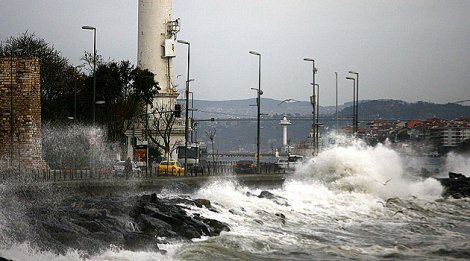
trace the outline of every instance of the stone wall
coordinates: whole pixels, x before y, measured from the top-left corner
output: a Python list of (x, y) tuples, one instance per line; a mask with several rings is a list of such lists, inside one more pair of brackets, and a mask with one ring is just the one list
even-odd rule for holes
[(15, 169), (29, 169), (44, 168), (46, 165), (41, 156), (41, 113), (40, 90), (40, 71), (39, 60), (36, 58), (10, 57), (0, 58), (0, 157), (5, 162)]

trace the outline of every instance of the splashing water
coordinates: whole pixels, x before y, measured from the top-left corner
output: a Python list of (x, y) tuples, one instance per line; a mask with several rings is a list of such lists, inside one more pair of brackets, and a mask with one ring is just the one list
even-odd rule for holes
[[(225, 222), (232, 229), (216, 237), (204, 238), (190, 242), (177, 242), (159, 246), (169, 252), (165, 255), (157, 253), (121, 251), (112, 248), (98, 256), (92, 257), (93, 260), (221, 260), (225, 259), (252, 260), (297, 260), (394, 259), (437, 260), (468, 257), (470, 245), (470, 199), (441, 199), (442, 186), (435, 179), (422, 177), (406, 170), (410, 162), (420, 160), (404, 156), (386, 145), (369, 146), (357, 140), (328, 148), (315, 158), (310, 160), (288, 177), (282, 187), (267, 189), (273, 198), (259, 197), (264, 189), (242, 186), (233, 179), (213, 177), (209, 183), (189, 196), (193, 198), (205, 198), (211, 201), (212, 209), (186, 206), (189, 213)], [(16, 252), (8, 257), (31, 260), (31, 256)], [(449, 169), (453, 163), (452, 159), (460, 160), (457, 155), (450, 155), (446, 162)], [(78, 260), (79, 256), (75, 251), (66, 256), (68, 260)], [(65, 260), (42, 253), (42, 259)], [(181, 196), (166, 190), (165, 196)], [(20, 246), (13, 246), (14, 250), (22, 251)]]
[(322, 152), (314, 159), (297, 171), (296, 175), (304, 178), (317, 180), (324, 183), (330, 188), (340, 190), (370, 193), (384, 198), (395, 197), (403, 197), (414, 196), (435, 198), (440, 196), (442, 192), (442, 187), (438, 181), (432, 178), (416, 182), (405, 179), (405, 165), (401, 156), (395, 151), (384, 145), (380, 144), (374, 147), (368, 146), (362, 141), (356, 140), (346, 146), (334, 146)]
[(449, 171), (454, 172), (461, 173), (467, 176), (468, 178), (470, 175), (470, 154), (459, 154), (452, 152), (451, 152), (446, 156), (445, 163), (445, 169), (444, 167), (445, 172), (444, 173), (446, 177)]

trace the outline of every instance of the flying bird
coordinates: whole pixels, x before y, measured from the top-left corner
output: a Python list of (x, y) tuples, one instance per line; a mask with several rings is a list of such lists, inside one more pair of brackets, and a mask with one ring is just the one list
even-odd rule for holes
[(377, 182), (380, 183), (385, 186), (392, 180), (391, 178), (387, 180), (383, 183), (381, 183), (380, 181), (373, 179)]
[(283, 103), (290, 103), (299, 102), (297, 100), (293, 99), (286, 99), (284, 100), (277, 105), (281, 105)]

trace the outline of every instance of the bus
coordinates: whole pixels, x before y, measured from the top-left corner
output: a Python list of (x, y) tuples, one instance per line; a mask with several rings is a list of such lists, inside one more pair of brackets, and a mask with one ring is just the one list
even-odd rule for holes
[(203, 167), (207, 165), (207, 147), (205, 143), (199, 142), (201, 143), (195, 143), (189, 144), (186, 150), (184, 145), (177, 146), (177, 154), (179, 162), (184, 165), (185, 161), (185, 154), (187, 159), (188, 171), (185, 172), (190, 174), (191, 170), (197, 173), (202, 171)]

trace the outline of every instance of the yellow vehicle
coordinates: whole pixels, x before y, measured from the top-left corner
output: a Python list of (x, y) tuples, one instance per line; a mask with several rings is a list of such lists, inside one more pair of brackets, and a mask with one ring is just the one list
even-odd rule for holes
[(173, 161), (169, 160), (171, 161), (164, 161), (160, 162), (158, 169), (158, 173), (161, 174), (176, 175), (183, 176), (184, 174), (184, 167), (177, 161)]

